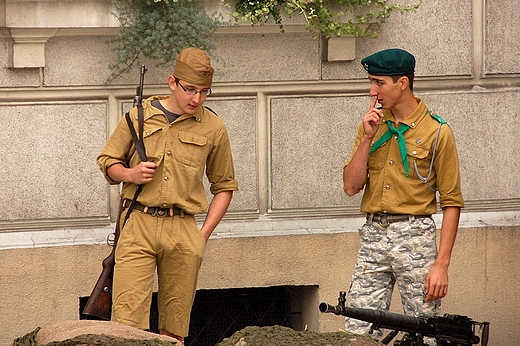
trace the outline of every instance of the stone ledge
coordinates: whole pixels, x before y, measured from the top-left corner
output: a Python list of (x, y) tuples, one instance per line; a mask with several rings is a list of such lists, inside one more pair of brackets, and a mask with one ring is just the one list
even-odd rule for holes
[(114, 9), (112, 0), (5, 0), (0, 2), (0, 13), (5, 12), (5, 26), (8, 28), (71, 28), (75, 27), (79, 28), (92, 27), (117, 27), (119, 24), (116, 17), (112, 14)]
[[(363, 217), (328, 218), (318, 219), (292, 219), (280, 220), (263, 217), (256, 220), (236, 221), (225, 221), (220, 223), (210, 238), (217, 239), (244, 237), (284, 236), (293, 235), (305, 235), (330, 233), (357, 232), (364, 221)], [(97, 245), (106, 244), (106, 238), (115, 228), (111, 225), (103, 228), (41, 230), (37, 231), (0, 232), (0, 250), (23, 248), (30, 248), (81, 245)], [(459, 229), (485, 227), (520, 226), (520, 210), (511, 210), (496, 212), (462, 212), (459, 224)], [(442, 221), (442, 214), (435, 214), (434, 219), (439, 228)]]

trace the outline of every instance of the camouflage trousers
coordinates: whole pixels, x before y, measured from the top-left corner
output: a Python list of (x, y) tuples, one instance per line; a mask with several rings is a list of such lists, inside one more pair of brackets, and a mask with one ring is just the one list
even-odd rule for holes
[[(416, 315), (436, 316), (440, 310), (440, 300), (426, 303), (424, 286), (426, 278), (435, 261), (437, 255), (436, 236), (436, 226), (434, 220), (429, 217), (416, 218), (411, 215), (408, 221), (396, 222), (383, 226), (369, 218), (359, 231), (360, 237), (360, 248), (348, 294), (347, 305), (351, 307), (389, 311), (394, 286), (397, 282), (405, 315)], [(346, 317), (345, 330), (359, 334), (369, 333), (371, 325), (367, 322)], [(374, 330), (373, 337), (382, 338), (383, 330)]]

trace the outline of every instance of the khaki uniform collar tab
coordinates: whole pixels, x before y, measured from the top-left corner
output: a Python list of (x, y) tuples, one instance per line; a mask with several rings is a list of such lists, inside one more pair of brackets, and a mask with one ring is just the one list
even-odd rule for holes
[(204, 107), (201, 105), (193, 115), (194, 116), (196, 121), (198, 122), (202, 122), (202, 120), (204, 112)]
[(143, 101), (143, 106), (145, 118), (144, 117), (145, 120), (159, 114), (163, 114), (163, 112), (157, 108), (156, 109), (153, 105), (152, 107), (152, 101), (157, 100), (161, 100), (166, 99), (169, 97), (165, 95), (160, 95), (162, 96), (152, 96), (148, 98)]
[(404, 123), (410, 127), (410, 129), (415, 129), (420, 122), (425, 118), (427, 110), (428, 110), (425, 104), (420, 98), (415, 98), (418, 102), (418, 106), (416, 108), (402, 123)]

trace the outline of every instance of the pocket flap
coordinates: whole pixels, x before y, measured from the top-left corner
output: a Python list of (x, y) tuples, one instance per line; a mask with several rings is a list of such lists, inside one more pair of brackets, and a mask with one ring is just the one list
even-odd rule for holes
[(208, 139), (204, 136), (197, 134), (184, 131), (180, 131), (179, 134), (179, 138), (181, 142), (188, 144), (193, 144), (198, 146), (202, 146), (206, 145)]
[(425, 148), (417, 146), (407, 144), (407, 153), (408, 155), (418, 159), (422, 159), (426, 158), (429, 154), (429, 150), (425, 149)]

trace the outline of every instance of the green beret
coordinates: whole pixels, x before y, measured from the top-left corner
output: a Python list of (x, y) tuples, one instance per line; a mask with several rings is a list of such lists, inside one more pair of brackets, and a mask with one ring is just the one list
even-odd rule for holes
[(387, 76), (404, 75), (414, 73), (415, 67), (415, 59), (413, 55), (406, 51), (401, 49), (394, 48), (380, 51), (361, 60), (361, 63), (367, 72), (372, 75), (383, 76)]

